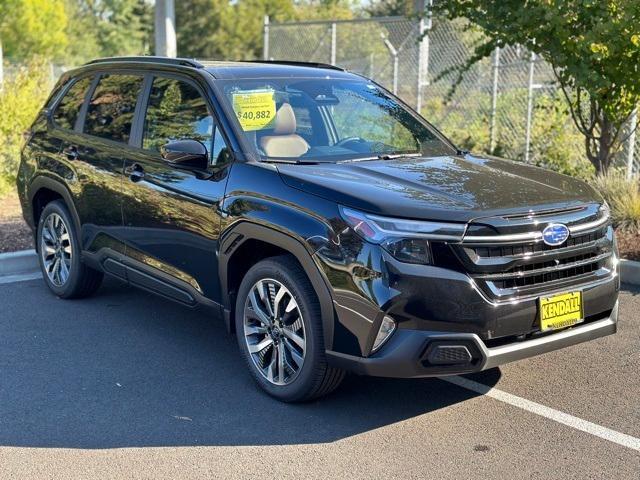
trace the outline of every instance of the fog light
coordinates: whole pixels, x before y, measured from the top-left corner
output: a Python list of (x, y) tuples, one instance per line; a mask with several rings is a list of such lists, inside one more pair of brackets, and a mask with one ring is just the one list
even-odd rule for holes
[(396, 323), (391, 317), (385, 316), (382, 322), (379, 330), (373, 345), (372, 352), (377, 351), (390, 337), (396, 329)]

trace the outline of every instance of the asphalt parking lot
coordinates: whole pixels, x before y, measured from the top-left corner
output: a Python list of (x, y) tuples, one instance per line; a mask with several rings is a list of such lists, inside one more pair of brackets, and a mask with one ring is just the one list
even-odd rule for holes
[[(227, 335), (222, 323), (141, 291), (133, 291), (116, 281), (107, 281), (94, 298), (78, 301), (61, 301), (48, 292), (40, 279), (0, 285), (0, 479), (66, 478), (452, 478), (510, 478), (640, 479), (640, 290), (625, 289), (621, 297), (621, 321), (617, 335), (468, 377), (471, 389), (438, 379), (406, 380), (348, 377), (340, 390), (329, 397), (304, 405), (284, 405), (267, 397), (254, 386), (239, 357), (234, 337)], [(496, 387), (484, 396), (483, 386)]]

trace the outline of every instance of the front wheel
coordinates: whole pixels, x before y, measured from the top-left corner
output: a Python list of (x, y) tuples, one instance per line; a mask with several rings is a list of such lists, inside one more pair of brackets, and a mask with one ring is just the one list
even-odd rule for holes
[(284, 256), (267, 259), (258, 263), (247, 272), (240, 286), (235, 312), (236, 334), (241, 352), (254, 379), (266, 392), (282, 401), (291, 402), (308, 400), (322, 396), (336, 389), (344, 377), (344, 371), (328, 366), (326, 361), (319, 303), (314, 290), (304, 271), (292, 257)]

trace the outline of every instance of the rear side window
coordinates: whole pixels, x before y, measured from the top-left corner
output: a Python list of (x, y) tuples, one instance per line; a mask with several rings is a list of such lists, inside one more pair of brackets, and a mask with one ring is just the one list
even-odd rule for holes
[(68, 90), (56, 108), (53, 116), (53, 120), (56, 125), (62, 128), (69, 129), (73, 129), (84, 101), (86, 93), (92, 81), (92, 77), (85, 77), (76, 81)]
[(148, 150), (159, 151), (161, 146), (172, 140), (187, 139), (197, 140), (205, 144), (209, 153), (211, 154), (212, 139), (214, 127), (213, 119), (208, 110), (205, 100), (196, 88), (189, 83), (182, 81), (168, 78), (156, 77), (153, 81), (145, 117), (143, 139), (143, 148)]
[(95, 136), (125, 143), (129, 141), (136, 104), (142, 85), (143, 77), (132, 75), (109, 74), (101, 77), (89, 103), (85, 121), (84, 132)]

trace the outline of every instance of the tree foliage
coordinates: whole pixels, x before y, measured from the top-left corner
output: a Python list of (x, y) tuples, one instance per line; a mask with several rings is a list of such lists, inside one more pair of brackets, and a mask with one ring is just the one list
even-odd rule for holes
[(153, 30), (153, 5), (143, 0), (67, 0), (66, 7), (70, 17), (75, 20), (69, 24), (71, 43), (68, 55), (70, 61), (84, 61), (97, 57), (124, 55), (138, 55), (150, 53), (150, 41)]
[(372, 17), (381, 16), (410, 16), (415, 13), (416, 5), (416, 0), (375, 0), (365, 7), (365, 11)]
[(225, 0), (183, 0), (175, 3), (178, 56), (212, 59), (254, 59), (262, 57), (263, 43), (263, 28), (264, 16), (268, 15), (271, 22), (283, 22), (295, 20), (340, 19), (352, 18), (356, 7), (355, 0), (300, 0), (296, 2), (289, 0), (239, 0), (232, 2)]
[(28, 129), (49, 93), (51, 88), (49, 65), (39, 60), (32, 60), (18, 68), (14, 75), (6, 79), (0, 92), (0, 146), (0, 196), (15, 185), (15, 179), (19, 158), (19, 152), (24, 142), (23, 132)]
[(625, 125), (640, 100), (640, 0), (530, 0), (526, 2), (515, 0), (440, 0), (434, 4), (436, 11), (442, 12), (450, 18), (465, 17), (480, 28), (487, 38), (480, 43), (470, 61), (459, 70), (467, 70), (472, 64), (489, 55), (496, 47), (511, 44), (519, 44), (540, 55), (553, 65), (556, 76), (564, 91), (575, 124), (584, 137), (587, 156), (598, 172), (605, 172), (610, 166), (616, 153), (624, 142), (626, 134)]
[(55, 58), (62, 56), (68, 44), (68, 37), (66, 33), (68, 18), (63, 0), (1, 0), (0, 5), (0, 40), (6, 56), (18, 59), (26, 59), (38, 55), (44, 55)]

